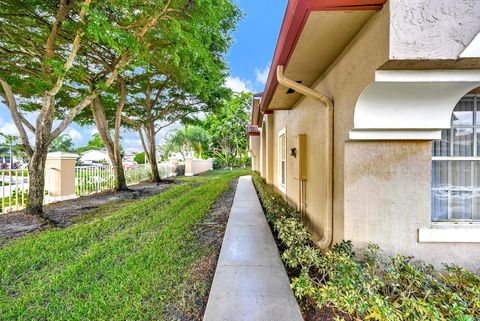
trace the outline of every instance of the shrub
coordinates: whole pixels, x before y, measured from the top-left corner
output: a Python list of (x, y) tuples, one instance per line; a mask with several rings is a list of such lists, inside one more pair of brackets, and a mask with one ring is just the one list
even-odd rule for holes
[(456, 265), (445, 265), (445, 270), (440, 272), (430, 265), (420, 261), (414, 261), (412, 257), (398, 255), (384, 260), (379, 245), (369, 243), (362, 252), (361, 259), (356, 255), (352, 242), (344, 241), (334, 245), (331, 251), (323, 253), (313, 244), (312, 236), (302, 223), (298, 212), (287, 203), (258, 173), (254, 173), (253, 178), (268, 221), (272, 224), (283, 249), (282, 258), (286, 266), (296, 272), (291, 278), (291, 286), (297, 298), (306, 302), (314, 302), (318, 308), (331, 307), (337, 315), (337, 319), (394, 321), (409, 320), (438, 320), (469, 321), (480, 320), (480, 276)]
[(178, 165), (175, 170), (177, 176), (184, 176), (185, 172), (185, 165), (181, 164), (182, 165)]

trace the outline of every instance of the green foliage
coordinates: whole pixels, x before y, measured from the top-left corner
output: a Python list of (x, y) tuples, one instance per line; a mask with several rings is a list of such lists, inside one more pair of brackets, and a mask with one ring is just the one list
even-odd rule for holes
[(72, 139), (69, 135), (65, 134), (61, 135), (60, 135), (55, 139), (53, 140), (49, 147), (49, 152), (55, 152), (59, 151), (64, 152), (71, 152), (71, 153), (75, 152), (75, 147)]
[(134, 157), (134, 161), (138, 164), (145, 164), (146, 158), (145, 159), (145, 154), (144, 152), (141, 152), (137, 153)]
[(91, 137), (86, 146), (84, 146), (77, 148), (77, 152), (80, 153), (82, 153), (89, 150), (104, 150), (105, 148), (105, 146), (103, 142), (99, 133), (93, 133)]
[(305, 302), (314, 302), (318, 308), (331, 307), (337, 314), (337, 319), (393, 321), (413, 320), (443, 320), (472, 321), (480, 319), (480, 275), (454, 265), (446, 265), (444, 271), (438, 271), (432, 266), (405, 256), (398, 255), (385, 260), (378, 245), (368, 244), (363, 251), (361, 258), (357, 257), (353, 245), (349, 240), (334, 245), (331, 251), (323, 253), (313, 245), (311, 236), (301, 222), (298, 214), (274, 190), (258, 173), (253, 173), (253, 179), (266, 213), (268, 219), (273, 225), (284, 250), (282, 256), (286, 266), (300, 272), (290, 280), (296, 297)]
[(114, 210), (110, 204), (97, 210), (95, 218), (87, 222), (79, 223), (65, 229), (50, 229), (9, 242), (0, 249), (0, 271), (2, 279), (0, 287), (0, 320), (169, 320), (168, 310), (172, 303), (177, 301), (186, 277), (196, 263), (211, 254), (199, 239), (194, 227), (204, 219), (214, 203), (229, 187), (231, 181), (239, 176), (244, 175), (245, 171), (225, 171), (192, 178), (182, 184), (172, 185), (165, 192), (146, 199), (134, 201)]
[[(28, 159), (26, 154), (23, 149), (22, 145), (20, 144), (20, 140), (18, 136), (0, 133), (0, 135), (4, 140), (3, 144), (0, 144), (0, 156), (3, 157), (10, 157), (10, 151), (12, 152), (12, 156), (20, 160), (25, 161)], [(10, 149), (11, 146), (11, 151)]]
[[(93, 133), (89, 141), (88, 140), (87, 145), (78, 148), (75, 150), (79, 153), (82, 153), (86, 151), (93, 150), (105, 150), (105, 146), (103, 142), (99, 133)], [(120, 149), (123, 154), (123, 150), (124, 150), (122, 145), (120, 145)]]
[(214, 157), (224, 166), (248, 166), (248, 137), (246, 133), (246, 129), (249, 124), (249, 114), (252, 98), (251, 93), (243, 93), (241, 94), (234, 94), (232, 98), (226, 101), (216, 110), (208, 114), (201, 126), (208, 130), (211, 137), (211, 142), (209, 152)]
[(194, 153), (195, 157), (202, 158), (205, 156), (205, 151), (208, 147), (209, 142), (210, 138), (208, 132), (204, 129), (200, 127), (196, 126), (185, 126), (184, 128), (174, 131), (172, 135), (167, 138), (167, 142), (166, 149), (167, 154), (174, 152), (175, 153), (180, 153), (184, 158), (188, 155)]

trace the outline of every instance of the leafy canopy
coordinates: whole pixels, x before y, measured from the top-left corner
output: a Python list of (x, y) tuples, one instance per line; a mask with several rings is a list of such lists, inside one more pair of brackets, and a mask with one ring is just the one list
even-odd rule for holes
[(224, 102), (219, 109), (214, 112), (208, 114), (201, 126), (209, 132), (211, 138), (211, 142), (209, 152), (225, 166), (245, 166), (248, 159), (248, 138), (246, 133), (246, 129), (249, 123), (249, 106), (251, 106), (252, 95), (249, 93), (243, 93), (241, 94), (234, 94), (231, 99)]

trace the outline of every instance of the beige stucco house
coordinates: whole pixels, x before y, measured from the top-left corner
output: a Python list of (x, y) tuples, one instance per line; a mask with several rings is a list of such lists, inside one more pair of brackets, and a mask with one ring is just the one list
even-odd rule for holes
[(480, 89), (480, 1), (476, 0), (289, 0), (263, 97), (255, 97), (252, 112), (252, 125), (249, 132), (253, 168), (259, 172), (305, 214), (306, 222), (316, 237), (318, 246), (325, 249), (344, 239), (351, 240), (360, 248), (368, 242), (378, 243), (387, 254), (404, 254), (437, 264), (449, 262), (476, 269), (480, 266)]

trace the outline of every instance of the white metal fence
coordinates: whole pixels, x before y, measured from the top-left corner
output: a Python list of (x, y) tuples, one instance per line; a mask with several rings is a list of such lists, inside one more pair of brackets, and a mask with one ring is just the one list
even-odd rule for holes
[[(76, 167), (75, 183), (76, 187), (76, 195), (79, 196), (89, 195), (114, 188), (114, 175), (113, 168), (110, 164), (106, 166), (90, 166)], [(151, 178), (151, 173), (149, 165), (139, 165), (134, 168), (125, 168), (125, 176), (127, 185), (133, 185), (147, 180)], [(171, 170), (171, 166), (170, 163), (158, 163), (161, 178), (168, 177)]]
[(4, 213), (23, 209), (25, 207), (28, 193), (28, 186), (29, 182), (28, 171), (23, 169), (13, 169), (9, 170), (0, 170), (1, 198), (1, 213)]
[[(0, 170), (0, 185), (1, 209), (0, 213), (5, 213), (20, 210), (26, 207), (28, 195), (29, 178), (27, 169), (13, 169), (11, 170)], [(85, 166), (75, 167), (75, 190), (76, 196), (85, 196), (114, 188), (114, 174), (112, 165), (106, 165), (104, 166)], [(150, 179), (150, 167), (147, 165), (140, 165), (130, 169), (125, 169), (125, 173), (127, 185), (133, 185)], [(167, 162), (158, 164), (160, 175), (163, 178), (168, 177), (172, 170), (171, 164)], [(47, 169), (45, 177), (46, 186), (45, 191), (45, 204), (52, 202), (48, 189), (50, 178), (49, 172)]]
[(113, 167), (110, 165), (103, 166), (80, 166), (75, 168), (75, 191), (77, 196), (83, 196), (88, 195), (110, 189), (114, 188), (114, 176)]

